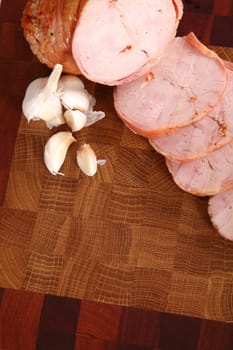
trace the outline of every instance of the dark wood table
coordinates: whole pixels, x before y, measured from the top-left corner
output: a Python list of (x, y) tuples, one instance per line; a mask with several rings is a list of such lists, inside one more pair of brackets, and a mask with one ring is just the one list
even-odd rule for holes
[[(86, 298), (75, 298), (64, 296), (59, 296), (52, 293), (41, 293), (16, 287), (8, 288), (0, 284), (1, 313), (0, 324), (0, 350), (7, 350), (103, 350), (177, 350), (233, 350), (233, 326), (229, 316), (228, 322), (224, 322), (193, 316), (189, 311), (178, 314), (165, 312), (156, 309), (119, 305), (112, 303), (104, 303)], [(21, 116), (21, 104), (26, 87), (33, 77), (35, 66), (38, 74), (38, 62), (32, 54), (23, 37), (20, 22), (21, 13), (26, 1), (22, 0), (13, 1), (3, 0), (0, 9), (0, 154), (0, 214), (2, 214), (4, 201), (17, 134)], [(233, 0), (188, 0), (184, 1), (185, 13), (179, 28), (180, 35), (193, 31), (205, 44), (218, 46), (233, 47)], [(232, 289), (228, 295), (230, 307), (232, 304)], [(10, 271), (11, 276), (17, 275), (17, 266), (15, 271)], [(44, 68), (39, 66), (42, 73)], [(8, 257), (4, 256), (4, 263)], [(4, 276), (4, 269), (0, 274)], [(8, 277), (5, 273), (5, 282)]]

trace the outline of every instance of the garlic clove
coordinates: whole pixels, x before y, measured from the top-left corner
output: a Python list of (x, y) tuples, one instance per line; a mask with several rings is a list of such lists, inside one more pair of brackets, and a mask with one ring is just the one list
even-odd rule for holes
[(40, 106), (38, 106), (37, 101), (37, 93), (39, 93), (43, 90), (47, 83), (48, 79), (49, 78), (40, 78), (33, 80), (28, 86), (26, 90), (24, 98), (22, 104), (22, 110), (25, 117), (28, 121), (41, 119), (40, 116)]
[(81, 79), (75, 76), (71, 75), (65, 75), (61, 77), (61, 78), (58, 85), (59, 86), (59, 90), (61, 93), (61, 100), (64, 107), (68, 109), (81, 110), (79, 111), (85, 112), (88, 110), (89, 106), (89, 94), (85, 89), (84, 84)]
[(41, 119), (44, 120), (49, 128), (63, 124), (64, 124), (64, 120), (62, 114), (62, 105), (60, 100), (60, 96), (58, 90), (58, 82), (62, 72), (63, 66), (57, 63), (54, 68), (49, 77), (43, 78), (39, 78), (31, 82), (27, 88), (25, 94), (22, 104), (22, 108), (24, 116), (28, 121)]
[(63, 92), (61, 96), (61, 101), (64, 107), (68, 109), (79, 110), (85, 113), (86, 112), (88, 111), (89, 105), (89, 101), (88, 92), (87, 94), (86, 90), (79, 90), (65, 89), (67, 90), (63, 90)]
[(93, 150), (89, 144), (84, 144), (78, 149), (77, 154), (77, 162), (80, 168), (83, 172), (85, 174), (88, 176), (94, 176), (97, 171), (97, 159), (95, 154)]
[(77, 140), (73, 137), (71, 132), (64, 132), (63, 131), (55, 134), (50, 137), (47, 142), (45, 146), (44, 153), (44, 161), (47, 168), (50, 172), (51, 174), (55, 175), (59, 174), (60, 175), (64, 175), (63, 173), (59, 172), (60, 169), (65, 160), (66, 154), (70, 145)]
[(105, 113), (101, 111), (94, 111), (93, 108), (96, 103), (96, 99), (85, 89), (84, 84), (81, 79), (75, 76), (71, 75), (65, 75), (60, 78), (59, 84), (59, 90), (61, 94), (61, 99), (62, 103), (65, 108), (75, 110), (79, 110), (87, 114), (87, 120), (85, 126), (87, 127), (104, 118), (105, 117)]
[(62, 90), (68, 90), (66, 89), (73, 90), (83, 90), (84, 88), (84, 84), (82, 80), (78, 77), (74, 75), (66, 74), (68, 75), (63, 75), (60, 79), (58, 84), (58, 88)]
[(85, 126), (87, 118), (86, 114), (78, 110), (73, 110), (69, 109), (65, 111), (64, 116), (65, 121), (70, 128), (71, 128), (72, 132), (75, 132), (80, 130)]

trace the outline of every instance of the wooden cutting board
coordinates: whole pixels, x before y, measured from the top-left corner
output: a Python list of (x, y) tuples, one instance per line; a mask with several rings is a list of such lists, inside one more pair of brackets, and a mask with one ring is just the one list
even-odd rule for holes
[[(49, 131), (41, 121), (28, 124), (22, 115), (12, 161), (8, 185), (0, 221), (0, 245), (2, 268), (0, 275), (0, 283), (1, 287), (27, 290), (130, 306), (134, 306), (225, 321), (233, 321), (233, 242), (228, 242), (221, 238), (212, 226), (207, 213), (208, 199), (195, 197), (180, 190), (174, 183), (165, 165), (164, 158), (154, 151), (146, 140), (127, 129), (115, 114), (112, 98), (112, 88), (88, 83), (87, 88), (97, 99), (97, 109), (106, 111), (106, 118), (92, 126), (76, 134), (77, 142), (70, 147), (62, 170), (66, 176), (53, 176), (46, 169), (43, 162), (43, 152), (44, 146), (50, 135), (59, 130), (68, 130), (64, 126)], [(90, 178), (81, 173), (75, 162), (75, 155), (78, 146), (85, 142), (91, 144), (99, 158), (108, 160), (104, 166), (99, 167), (96, 175)], [(233, 60), (233, 49), (214, 48), (224, 59)], [(40, 64), (32, 77), (39, 76)]]

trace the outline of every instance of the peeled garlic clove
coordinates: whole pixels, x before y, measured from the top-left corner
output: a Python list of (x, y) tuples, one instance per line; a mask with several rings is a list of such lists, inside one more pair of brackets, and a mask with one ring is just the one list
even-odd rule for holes
[(50, 137), (45, 146), (44, 153), (44, 161), (46, 166), (50, 172), (50, 173), (54, 175), (60, 174), (61, 175), (65, 175), (59, 171), (65, 159), (67, 151), (70, 145), (77, 140), (73, 137), (71, 132), (58, 132)]
[(62, 105), (60, 100), (60, 96), (58, 90), (58, 82), (62, 72), (63, 66), (57, 63), (54, 68), (49, 77), (43, 78), (39, 78), (31, 82), (27, 88), (25, 94), (22, 105), (23, 114), (28, 121), (41, 119), (44, 120), (49, 128), (63, 124), (64, 120), (62, 114)]
[(89, 144), (84, 144), (78, 149), (77, 154), (77, 162), (80, 168), (87, 176), (94, 176), (97, 170), (97, 159), (95, 154), (93, 150)]
[(69, 109), (64, 112), (64, 118), (68, 126), (71, 128), (72, 132), (75, 132), (80, 130), (85, 126), (87, 118), (86, 114), (78, 110), (74, 110)]

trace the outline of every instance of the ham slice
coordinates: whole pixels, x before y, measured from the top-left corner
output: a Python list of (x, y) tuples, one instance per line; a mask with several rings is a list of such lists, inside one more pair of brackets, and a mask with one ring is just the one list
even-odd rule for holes
[(168, 168), (171, 173), (176, 184), (185, 191), (200, 196), (210, 196), (229, 189), (233, 187), (233, 140), (224, 146), (210, 153), (206, 156), (199, 159), (185, 162), (180, 162), (172, 160), (167, 160), (167, 164)]
[(225, 89), (227, 80), (226, 70), (222, 61), (215, 53), (207, 48), (197, 39), (193, 33), (191, 33), (184, 37), (177, 37), (167, 50), (160, 62), (156, 65), (145, 75), (131, 82), (116, 87), (114, 93), (114, 103), (116, 111), (128, 127), (137, 133), (148, 138), (153, 138), (162, 135), (171, 133), (176, 128), (183, 127), (203, 118), (219, 101)]
[(158, 137), (150, 141), (151, 145), (160, 153), (161, 153), (168, 158), (183, 161), (200, 158), (206, 155), (207, 153), (220, 147), (227, 143), (233, 139), (233, 65), (227, 64), (231, 70), (227, 68), (228, 76), (227, 86), (223, 96), (217, 105), (203, 118), (200, 121), (193, 123), (186, 127), (175, 130), (171, 135)]
[(233, 241), (233, 189), (231, 189), (214, 196), (209, 199), (208, 212), (210, 216), (211, 221), (213, 225), (224, 238)]
[(136, 78), (144, 73), (153, 65), (158, 61), (166, 48), (175, 37), (178, 24), (183, 12), (183, 5), (181, 0), (92, 0), (86, 2), (82, 9), (73, 37), (72, 44), (72, 51), (74, 59), (84, 76), (93, 81), (108, 85), (116, 85)]

